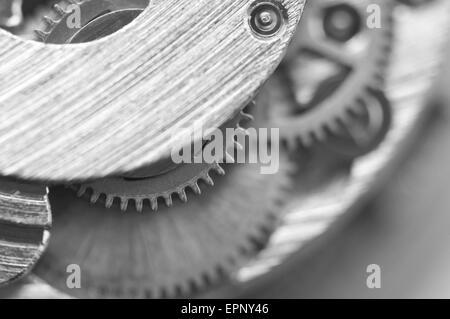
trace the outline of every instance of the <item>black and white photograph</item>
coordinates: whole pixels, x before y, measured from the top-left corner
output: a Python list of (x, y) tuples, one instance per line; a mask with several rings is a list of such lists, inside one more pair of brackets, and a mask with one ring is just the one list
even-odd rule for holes
[(281, 300), (392, 299), (450, 299), (450, 0), (0, 0), (0, 299), (144, 299), (151, 302), (178, 300), (168, 308), (179, 318), (267, 316), (278, 312)]

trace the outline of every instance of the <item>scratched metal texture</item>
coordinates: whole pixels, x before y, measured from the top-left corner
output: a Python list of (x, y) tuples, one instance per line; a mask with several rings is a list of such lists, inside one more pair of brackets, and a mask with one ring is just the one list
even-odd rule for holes
[(249, 26), (249, 10), (254, 0), (169, 0), (155, 1), (132, 23), (112, 35), (94, 42), (66, 46), (44, 44), (19, 38), (0, 29), (0, 174), (18, 176), (22, 178), (54, 181), (88, 179), (131, 170), (156, 161), (170, 152), (172, 146), (186, 139), (184, 128), (204, 126), (205, 134), (222, 124), (252, 99), (258, 89), (278, 65), (297, 27), (304, 5), (304, 0), (279, 0), (285, 9), (286, 21), (284, 27), (273, 37), (262, 39), (256, 36)]

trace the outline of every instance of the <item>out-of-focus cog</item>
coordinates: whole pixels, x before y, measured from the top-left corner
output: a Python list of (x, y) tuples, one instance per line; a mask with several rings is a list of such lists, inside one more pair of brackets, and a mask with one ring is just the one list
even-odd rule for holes
[[(209, 286), (231, 273), (265, 246), (266, 241), (279, 220), (280, 205), (290, 185), (289, 172), (291, 165), (283, 153), (280, 159), (280, 171), (274, 175), (261, 175), (259, 164), (235, 164), (227, 168), (227, 175), (219, 177), (214, 188), (206, 188), (202, 196), (192, 198), (187, 204), (161, 208), (161, 214), (141, 214), (134, 211), (124, 215), (116, 208), (108, 209), (99, 205), (93, 205), (76, 197), (74, 193), (67, 189), (51, 190), (54, 218), (54, 228), (51, 241), (45, 255), (35, 270), (38, 275), (53, 286), (76, 296), (87, 297), (172, 297), (192, 294)], [(78, 264), (83, 272), (81, 289), (68, 290), (66, 283), (67, 278), (66, 267), (71, 264)]]
[(2, 0), (0, 3), (0, 27), (9, 28), (16, 27), (21, 24), (23, 20), (23, 16), (21, 8), (22, 4), (22, 0)]
[[(279, 207), (289, 187), (291, 165), (285, 154), (281, 154), (279, 172), (274, 175), (261, 175), (259, 164), (235, 165), (226, 168), (229, 174), (217, 178), (215, 187), (203, 189), (203, 196), (187, 200), (186, 190), (190, 188), (195, 193), (200, 193), (199, 181), (212, 185), (212, 172), (223, 175), (225, 170), (220, 163), (188, 164), (176, 165), (168, 158), (148, 167), (121, 176), (102, 179), (78, 185), (78, 195), (88, 195), (91, 202), (78, 198), (70, 188), (52, 189), (51, 196), (55, 226), (46, 255), (35, 270), (38, 275), (52, 285), (75, 296), (86, 297), (171, 297), (189, 294), (213, 284), (231, 273), (259, 251), (265, 244), (280, 218)], [(102, 15), (102, 11), (90, 12), (90, 17), (83, 17), (81, 27), (75, 31), (67, 29), (68, 10), (58, 9), (60, 16), (58, 21), (47, 19), (50, 28), (45, 32), (38, 32), (43, 41), (55, 43), (82, 42), (99, 38), (109, 34), (108, 26), (116, 20), (118, 13), (128, 9), (124, 6), (121, 10)], [(83, 272), (81, 289), (67, 291), (65, 267), (69, 264), (78, 264)], [(220, 129), (235, 128), (238, 134), (247, 134), (241, 123), (252, 118), (242, 111), (226, 123)], [(239, 146), (235, 139), (231, 145), (224, 144), (225, 162), (232, 162), (235, 148)], [(137, 213), (156, 209), (161, 198), (168, 207), (161, 208), (161, 214), (143, 214)], [(80, 4), (82, 13), (86, 11), (86, 6), (97, 1), (87, 0)], [(172, 194), (176, 194), (187, 204), (173, 203)], [(128, 208), (131, 201), (135, 203), (136, 211)], [(104, 205), (94, 205), (99, 199), (104, 199)], [(129, 209), (129, 213), (125, 215), (120, 212)], [(122, 25), (128, 23), (130, 19), (124, 19)], [(211, 141), (205, 139), (204, 146)], [(248, 152), (256, 150), (250, 147)]]
[(342, 127), (339, 133), (330, 135), (325, 146), (327, 149), (332, 151), (335, 155), (349, 159), (353, 159), (367, 154), (376, 149), (385, 138), (392, 124), (392, 106), (390, 102), (383, 91), (369, 88), (367, 98), (360, 113), (353, 115), (352, 120)]
[(287, 57), (275, 75), (268, 82), (261, 94), (263, 103), (267, 105), (265, 117), (271, 126), (279, 127), (282, 137), (292, 149), (299, 144), (309, 146), (315, 142), (325, 140), (330, 135), (338, 133), (355, 117), (364, 112), (363, 108), (369, 103), (371, 91), (382, 89), (384, 73), (388, 64), (393, 38), (393, 20), (392, 16), (394, 1), (378, 0), (316, 0), (308, 3), (297, 34), (288, 52)]

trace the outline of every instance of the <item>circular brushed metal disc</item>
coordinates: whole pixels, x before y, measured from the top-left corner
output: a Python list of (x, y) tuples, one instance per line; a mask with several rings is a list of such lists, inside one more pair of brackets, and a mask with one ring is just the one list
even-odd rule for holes
[(252, 99), (257, 90), (273, 71), (281, 60), (299, 21), (305, 0), (273, 0), (283, 11), (283, 27), (271, 37), (259, 37), (249, 25), (250, 11), (256, 0), (169, 0), (155, 1), (132, 23), (110, 36), (90, 43), (67, 45), (49, 45), (20, 39), (5, 31), (0, 31), (0, 170), (0, 174), (19, 176), (23, 178), (55, 181), (94, 178), (132, 170), (155, 161), (168, 154), (175, 141), (183, 140), (182, 127), (204, 127), (207, 135), (212, 128), (218, 127)]

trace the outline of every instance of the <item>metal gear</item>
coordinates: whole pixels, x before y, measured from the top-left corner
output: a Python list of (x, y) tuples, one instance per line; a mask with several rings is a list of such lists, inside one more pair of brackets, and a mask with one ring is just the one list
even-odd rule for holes
[[(259, 164), (233, 165), (227, 169), (228, 174), (217, 179), (216, 187), (206, 189), (202, 197), (195, 197), (186, 204), (165, 208), (162, 214), (142, 214), (135, 212), (124, 215), (117, 209), (109, 209), (80, 200), (68, 189), (62, 188), (50, 191), (54, 214), (54, 228), (50, 244), (45, 255), (35, 269), (35, 273), (58, 289), (80, 297), (173, 297), (192, 294), (209, 286), (229, 275), (263, 247), (280, 218), (279, 207), (290, 184), (289, 176), (292, 165), (283, 153), (280, 159), (280, 171), (274, 175), (261, 175)], [(83, 272), (81, 288), (69, 291), (66, 284), (66, 267), (71, 264), (78, 264)]]
[[(383, 78), (389, 59), (393, 38), (393, 21), (392, 12), (394, 1), (379, 0), (375, 1), (363, 0), (317, 0), (309, 3), (295, 39), (288, 52), (287, 58), (274, 77), (269, 80), (262, 93), (267, 106), (266, 119), (272, 126), (280, 128), (280, 134), (290, 148), (294, 148), (299, 144), (309, 146), (315, 142), (325, 140), (330, 134), (340, 132), (342, 126), (352, 120), (352, 115), (361, 114), (361, 106), (370, 100), (369, 91), (381, 89), (383, 82)], [(378, 16), (381, 21), (375, 21), (372, 27), (367, 22), (367, 9), (373, 5), (374, 10), (381, 9)], [(267, 97), (274, 99), (268, 103)]]
[(21, 7), (22, 5), (22, 0), (2, 0), (0, 3), (0, 27), (8, 28), (15, 27), (21, 24), (23, 20), (23, 16)]
[[(213, 172), (219, 175), (224, 175), (225, 171), (219, 162), (208, 163), (206, 162), (196, 164), (192, 163), (173, 165), (172, 159), (165, 159), (161, 164), (159, 168), (153, 164), (151, 167), (142, 169), (137, 172), (125, 175), (97, 180), (92, 182), (74, 186), (77, 191), (78, 196), (89, 195), (91, 203), (97, 203), (100, 198), (104, 200), (105, 207), (109, 208), (112, 207), (115, 201), (119, 202), (122, 211), (126, 211), (129, 207), (129, 202), (134, 202), (136, 210), (141, 213), (144, 209), (144, 204), (148, 203), (152, 210), (157, 210), (159, 205), (158, 201), (162, 199), (169, 208), (173, 203), (173, 195), (177, 195), (182, 202), (187, 202), (187, 190), (191, 189), (195, 194), (199, 195), (202, 191), (198, 183), (202, 181), (208, 185), (214, 186), (214, 182), (212, 176)], [(235, 118), (224, 125), (224, 128), (236, 128), (236, 134), (247, 135), (246, 131), (243, 127), (243, 122), (249, 121), (253, 118), (242, 110)], [(235, 140), (232, 145), (224, 145), (225, 162), (229, 163), (234, 161), (232, 154), (236, 148), (242, 147)]]
[[(210, 173), (214, 172), (220, 175), (225, 173), (219, 163), (186, 164), (174, 165), (170, 158), (165, 158), (150, 166), (130, 174), (97, 180), (89, 183), (73, 186), (77, 191), (78, 196), (88, 195), (93, 204), (103, 197), (105, 206), (109, 208), (113, 205), (115, 200), (119, 201), (121, 210), (126, 211), (129, 207), (129, 202), (134, 202), (136, 210), (140, 212), (144, 211), (144, 205), (147, 201), (152, 210), (158, 210), (158, 200), (162, 198), (168, 207), (172, 206), (173, 200), (172, 195), (177, 194), (181, 201), (186, 202), (187, 198), (186, 189), (191, 188), (196, 195), (202, 193), (199, 184), (200, 179), (209, 185), (215, 185)], [(81, 23), (79, 28), (70, 28), (68, 22), (71, 12), (55, 4), (56, 11), (60, 17), (57, 21), (48, 18), (44, 19), (49, 26), (49, 30), (37, 33), (44, 42), (57, 44), (89, 41), (98, 39), (110, 34), (132, 21), (148, 4), (148, 0), (85, 0), (81, 2), (70, 1), (70, 3), (78, 3), (81, 14)], [(251, 120), (250, 116), (244, 112), (240, 112), (236, 117), (225, 124), (225, 128), (237, 128), (238, 134), (246, 134), (241, 125), (241, 121)], [(224, 151), (228, 159), (232, 158), (227, 149), (236, 145), (226, 145)]]
[[(101, 178), (134, 170), (158, 161), (170, 152), (173, 144), (184, 137), (181, 128), (191, 126), (214, 128), (219, 127), (250, 102), (262, 85), (281, 61), (301, 17), (305, 0), (277, 0), (273, 18), (281, 17), (281, 24), (262, 37), (261, 30), (252, 30), (248, 21), (261, 0), (172, 0), (154, 2), (130, 25), (99, 41), (80, 45), (45, 45), (21, 39), (9, 32), (0, 32), (1, 107), (8, 120), (1, 129), (6, 132), (0, 142), (5, 145), (3, 155), (0, 159), (0, 171), (4, 175), (52, 183), (71, 182)], [(43, 107), (47, 112), (35, 112)]]

